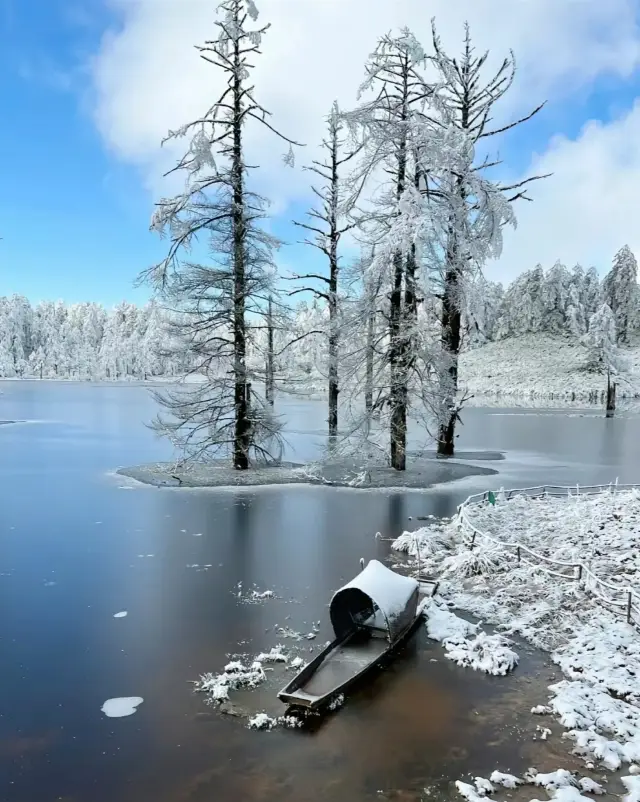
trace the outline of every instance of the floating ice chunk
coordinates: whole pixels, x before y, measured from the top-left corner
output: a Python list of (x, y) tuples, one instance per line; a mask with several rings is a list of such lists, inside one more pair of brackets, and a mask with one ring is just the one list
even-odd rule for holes
[(536, 773), (531, 779), (532, 784), (543, 787), (548, 790), (558, 789), (568, 786), (576, 785), (576, 780), (573, 774), (567, 770), (563, 769), (559, 769), (554, 772), (546, 773)]
[(136, 712), (138, 706), (144, 702), (143, 697), (122, 697), (109, 699), (103, 704), (101, 710), (107, 717), (114, 718), (124, 717), (132, 715)]

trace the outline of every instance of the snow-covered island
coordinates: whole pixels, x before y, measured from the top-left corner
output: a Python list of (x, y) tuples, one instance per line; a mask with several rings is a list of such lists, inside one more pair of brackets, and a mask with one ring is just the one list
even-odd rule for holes
[[(320, 462), (306, 465), (284, 462), (250, 468), (242, 472), (235, 470), (224, 460), (217, 460), (206, 463), (190, 463), (183, 467), (176, 467), (175, 463), (155, 463), (127, 468), (120, 468), (117, 473), (142, 483), (162, 487), (241, 487), (301, 484), (359, 489), (391, 488), (420, 489), (470, 476), (494, 475), (498, 472), (490, 468), (458, 461), (437, 460), (433, 458), (423, 457), (408, 458), (406, 471), (400, 472), (379, 464), (364, 465), (354, 459), (337, 462)], [(472, 457), (479, 461), (501, 459), (501, 454), (479, 452)]]
[[(566, 729), (566, 737), (589, 771), (618, 772), (629, 791), (627, 802), (637, 801), (640, 744), (640, 490), (618, 490), (614, 486), (590, 495), (575, 488), (560, 495), (496, 494), (462, 506), (454, 519), (405, 533), (394, 542), (394, 549), (409, 556), (409, 564), (440, 578), (439, 596), (429, 602), (429, 635), (443, 642), (450, 658), (494, 674), (501, 664), (508, 665), (508, 636), (518, 636), (549, 653), (564, 675), (530, 712), (541, 717), (540, 733), (545, 733), (545, 718), (559, 722)], [(562, 768), (554, 777), (558, 782), (541, 782), (535, 773), (512, 782), (546, 786), (554, 798), (579, 799), (579, 790), (593, 793), (593, 787)], [(475, 632), (474, 626), (456, 617), (452, 609), (466, 610), (496, 626), (497, 636), (489, 643)], [(472, 802), (493, 792), (491, 782), (511, 787), (492, 776), (487, 784), (458, 783), (459, 793)], [(554, 793), (560, 787), (573, 790)]]

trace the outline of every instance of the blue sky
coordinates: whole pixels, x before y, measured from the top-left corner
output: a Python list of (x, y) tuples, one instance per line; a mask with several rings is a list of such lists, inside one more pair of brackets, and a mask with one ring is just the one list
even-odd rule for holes
[[(121, 300), (143, 301), (149, 290), (132, 286), (138, 272), (161, 257), (166, 247), (148, 228), (154, 198), (148, 188), (148, 162), (124, 157), (96, 124), (92, 60), (99, 51), (106, 30), (122, 31), (123, 19), (120, 7), (96, 0), (0, 0), (0, 22), (2, 39), (0, 80), (5, 124), (0, 131), (0, 146), (4, 156), (0, 168), (0, 295), (19, 293), (34, 301), (59, 298), (71, 302), (91, 300), (111, 305)], [(546, 110), (501, 143), (501, 155), (515, 173), (525, 170), (535, 152), (543, 156), (554, 136), (563, 135), (573, 144), (587, 120), (601, 120), (606, 124), (627, 115), (639, 93), (640, 81), (637, 70), (625, 75), (605, 70), (569, 94), (552, 94)], [(283, 239), (295, 242), (301, 234), (288, 223), (292, 216), (301, 218), (304, 208), (295, 198), (282, 216), (274, 221), (274, 231)], [(282, 251), (282, 260), (290, 267), (312, 267), (316, 258), (300, 246), (290, 246)], [(594, 252), (594, 260), (602, 270), (607, 263)]]

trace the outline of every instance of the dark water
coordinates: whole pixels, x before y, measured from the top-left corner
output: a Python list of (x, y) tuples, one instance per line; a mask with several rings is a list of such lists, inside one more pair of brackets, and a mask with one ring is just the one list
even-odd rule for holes
[[(220, 670), (229, 652), (266, 650), (279, 641), (272, 627), (283, 624), (306, 632), (313, 620), (324, 620), (318, 642), (327, 640), (326, 605), (332, 591), (357, 571), (359, 558), (385, 557), (388, 544), (373, 537), (376, 530), (389, 537), (413, 526), (408, 517), (450, 514), (468, 493), (486, 489), (488, 479), (476, 478), (418, 493), (359, 492), (299, 487), (240, 491), (125, 490), (109, 471), (123, 465), (170, 458), (170, 449), (140, 424), (153, 416), (154, 404), (142, 388), (4, 382), (0, 399), (0, 419), (30, 421), (0, 428), (0, 800), (10, 802), (203, 802), (213, 800), (420, 800), (425, 786), (446, 796), (451, 780), (497, 767), (516, 770), (553, 761), (559, 740), (543, 745), (530, 739), (535, 726), (526, 710), (537, 703), (549, 670), (540, 655), (522, 653), (523, 663), (511, 679), (486, 678), (454, 667), (421, 631), (397, 660), (351, 697), (345, 707), (315, 731), (249, 732), (243, 719), (224, 718), (208, 709), (188, 684), (203, 672)], [(640, 419), (633, 416), (610, 421), (588, 414), (507, 414), (474, 409), (465, 413), (460, 448), (506, 450), (507, 458), (489, 480), (491, 486), (638, 480)], [(321, 404), (288, 403), (292, 456), (301, 460), (314, 456), (323, 428)], [(133, 717), (109, 720), (99, 710), (108, 697), (143, 696), (145, 701)], [(232, 593), (239, 582), (273, 589), (280, 598), (258, 605), (240, 605)], [(239, 700), (257, 710), (279, 711), (274, 681)], [(125, 619), (112, 618), (120, 609), (129, 611)], [(211, 564), (207, 572), (186, 566)]]

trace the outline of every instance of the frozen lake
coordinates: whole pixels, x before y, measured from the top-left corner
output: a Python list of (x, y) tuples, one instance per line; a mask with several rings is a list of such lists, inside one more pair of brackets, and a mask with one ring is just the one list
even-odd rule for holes
[[(541, 744), (518, 748), (512, 728), (531, 724), (514, 716), (514, 699), (528, 698), (531, 676), (548, 671), (539, 658), (531, 654), (511, 679), (487, 679), (451, 665), (421, 631), (396, 663), (351, 698), (345, 708), (312, 734), (286, 730), (266, 734), (247, 731), (244, 720), (220, 717), (188, 685), (203, 672), (221, 670), (229, 652), (267, 650), (277, 643), (275, 624), (301, 629), (322, 618), (320, 643), (329, 637), (325, 608), (332, 591), (357, 571), (359, 558), (384, 558), (388, 544), (374, 538), (376, 530), (389, 537), (415, 525), (415, 516), (450, 515), (465, 496), (488, 487), (637, 481), (640, 476), (640, 416), (628, 414), (607, 422), (600, 412), (474, 409), (464, 412), (458, 448), (505, 451), (505, 461), (485, 463), (501, 473), (411, 493), (364, 492), (298, 487), (244, 491), (121, 489), (124, 482), (109, 473), (118, 467), (171, 458), (170, 448), (143, 426), (156, 411), (146, 389), (134, 386), (0, 382), (0, 420), (28, 421), (0, 428), (0, 798), (8, 802), (65, 799), (81, 802), (194, 802), (238, 800), (419, 800), (426, 784), (445, 794), (448, 782), (470, 771), (481, 772), (503, 755), (512, 771), (530, 765)], [(279, 405), (289, 422), (290, 459), (312, 459), (322, 442), (324, 404), (290, 400)], [(274, 590), (281, 598), (254, 605), (238, 604), (233, 592), (238, 582)], [(131, 714), (112, 719), (100, 711), (107, 700), (145, 699)], [(273, 687), (263, 686), (249, 703), (278, 710)], [(212, 565), (207, 572), (187, 567)]]

